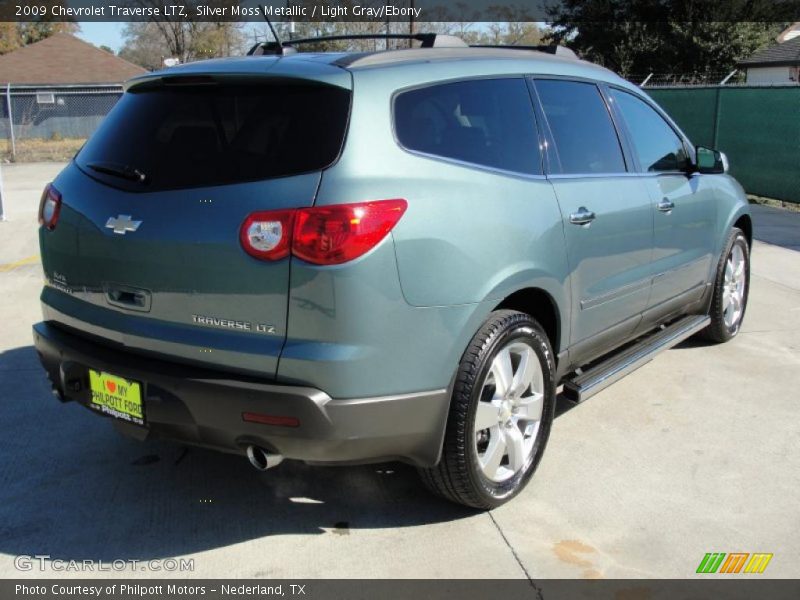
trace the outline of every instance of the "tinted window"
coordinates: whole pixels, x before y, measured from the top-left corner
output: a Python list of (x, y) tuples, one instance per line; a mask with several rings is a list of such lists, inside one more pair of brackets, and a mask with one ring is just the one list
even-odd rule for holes
[(396, 97), (394, 111), (396, 133), (400, 143), (406, 148), (430, 154), (496, 168), (529, 174), (541, 174), (541, 162), (534, 113), (526, 82), (522, 79), (477, 80), (438, 85), (405, 92)]
[(620, 143), (614, 126), (599, 90), (594, 84), (555, 80), (537, 80), (536, 85), (555, 143), (563, 173), (617, 173), (626, 171)]
[(646, 103), (633, 95), (613, 88), (611, 94), (619, 109), (624, 119), (631, 136), (635, 152), (642, 169), (646, 171), (673, 171), (685, 169), (688, 158), (685, 148), (680, 138), (662, 117)]
[[(126, 93), (78, 155), (77, 162), (84, 171), (112, 185), (138, 191), (218, 185), (297, 174), (324, 168), (335, 160), (343, 143), (349, 108), (350, 92), (330, 86), (301, 84), (291, 85), (212, 85), (198, 86), (162, 86)], [(139, 171), (147, 178), (141, 183), (108, 173), (108, 167), (112, 170)]]

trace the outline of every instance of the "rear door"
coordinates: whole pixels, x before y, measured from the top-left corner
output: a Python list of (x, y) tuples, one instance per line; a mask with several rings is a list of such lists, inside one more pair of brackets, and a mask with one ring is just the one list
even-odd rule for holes
[(549, 150), (549, 176), (560, 204), (570, 270), (572, 330), (571, 359), (578, 362), (632, 334), (647, 304), (650, 291), (653, 229), (650, 198), (642, 182), (628, 171), (621, 144), (611, 115), (599, 88), (592, 82), (536, 78), (535, 87), (553, 145)]
[(713, 188), (703, 176), (698, 174), (688, 175), (689, 155), (685, 141), (650, 103), (627, 91), (611, 87), (609, 93), (629, 137), (640, 178), (647, 188), (653, 208), (654, 220), (654, 280), (649, 304), (655, 316), (669, 313), (699, 298), (702, 294), (712, 266), (715, 240), (716, 205)]
[(90, 141), (54, 183), (64, 198), (61, 216), (56, 230), (40, 232), (45, 273), (51, 284), (43, 293), (46, 317), (135, 350), (269, 376), (274, 374), (285, 337), (290, 258), (265, 262), (246, 254), (239, 241), (239, 229), (251, 212), (313, 205), (322, 170), (336, 160), (344, 139), (350, 100), (349, 89), (310, 81), (258, 80), (245, 82), (200, 77), (169, 82), (145, 83), (127, 92)]

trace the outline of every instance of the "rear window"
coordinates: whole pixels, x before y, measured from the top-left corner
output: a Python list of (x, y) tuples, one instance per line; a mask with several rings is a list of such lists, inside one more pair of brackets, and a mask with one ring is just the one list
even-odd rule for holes
[(146, 191), (221, 185), (293, 175), (323, 169), (335, 161), (343, 143), (349, 112), (350, 92), (333, 86), (303, 83), (299, 84), (160, 86), (126, 93), (77, 156), (76, 161), (85, 172), (111, 185), (135, 191)]
[(474, 80), (436, 85), (405, 92), (398, 95), (394, 104), (395, 131), (400, 144), (407, 149), (432, 155), (499, 169), (527, 174), (541, 174), (541, 162), (534, 111), (526, 82), (520, 78)]

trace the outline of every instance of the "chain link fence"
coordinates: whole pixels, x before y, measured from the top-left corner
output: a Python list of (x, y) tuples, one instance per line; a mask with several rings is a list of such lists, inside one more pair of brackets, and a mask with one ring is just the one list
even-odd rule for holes
[(744, 71), (736, 70), (720, 71), (697, 73), (668, 74), (648, 73), (628, 75), (627, 79), (643, 88), (674, 87), (687, 87), (721, 85), (741, 85), (746, 83), (746, 75)]
[(122, 85), (84, 86), (22, 86), (6, 85), (0, 89), (2, 100), (0, 104), (0, 139), (4, 141), (0, 146), (0, 153), (5, 160), (16, 161), (66, 160), (70, 158), (93, 132), (123, 94)]

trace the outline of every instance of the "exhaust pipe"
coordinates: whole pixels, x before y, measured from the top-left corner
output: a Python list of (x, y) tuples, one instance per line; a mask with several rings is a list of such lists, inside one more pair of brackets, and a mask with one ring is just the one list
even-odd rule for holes
[(278, 454), (271, 453), (263, 448), (253, 445), (248, 446), (246, 451), (249, 462), (255, 468), (260, 471), (265, 471), (268, 469), (278, 466), (283, 460), (283, 456)]

